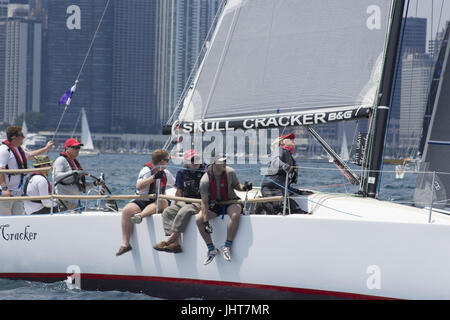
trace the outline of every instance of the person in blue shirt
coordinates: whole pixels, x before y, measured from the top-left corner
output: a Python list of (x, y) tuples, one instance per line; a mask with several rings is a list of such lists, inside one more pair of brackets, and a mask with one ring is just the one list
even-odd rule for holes
[[(183, 251), (179, 240), (181, 235), (185, 230), (192, 215), (196, 215), (200, 210), (200, 203), (189, 203), (178, 201), (176, 203), (166, 208), (162, 214), (164, 228), (167, 239), (155, 245), (153, 248), (159, 251), (177, 253)], [(184, 168), (177, 172), (175, 185), (176, 191), (175, 196), (182, 197), (200, 199), (199, 186), (200, 180), (205, 172), (205, 165), (200, 163), (200, 158), (195, 150), (187, 150), (184, 155)]]

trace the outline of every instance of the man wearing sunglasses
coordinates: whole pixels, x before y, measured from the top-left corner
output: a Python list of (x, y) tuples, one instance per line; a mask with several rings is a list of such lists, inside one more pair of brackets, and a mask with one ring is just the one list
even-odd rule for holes
[[(53, 165), (55, 170), (55, 190), (58, 195), (80, 195), (81, 193), (86, 191), (86, 186), (85, 175), (82, 167), (77, 158), (79, 154), (80, 147), (84, 145), (75, 139), (71, 138), (66, 141), (64, 146), (65, 150), (61, 152), (59, 157), (55, 160)], [(62, 210), (72, 210), (80, 207), (81, 205), (79, 200), (61, 200)]]
[[(27, 169), (27, 161), (34, 159), (34, 157), (49, 151), (53, 146), (53, 141), (49, 141), (45, 147), (38, 150), (28, 151), (21, 148), (24, 138), (21, 126), (11, 126), (6, 129), (7, 140), (3, 141), (0, 147), (0, 169)], [(20, 196), (25, 174), (0, 174), (1, 197)], [(0, 201), (0, 215), (19, 215), (24, 214), (24, 208), (23, 201), (15, 200), (13, 201)]]
[[(157, 149), (152, 152), (152, 160), (144, 165), (139, 174), (136, 186), (136, 193), (141, 195), (154, 194), (164, 194), (167, 185), (174, 185), (175, 181), (174, 177), (166, 168), (169, 161), (169, 156), (166, 150)], [(156, 213), (157, 209), (161, 212), (168, 207), (169, 203), (166, 199), (159, 199), (158, 203), (156, 199), (135, 199), (127, 204), (122, 211), (121, 225), (122, 229), (122, 244), (116, 253), (117, 257), (131, 250), (130, 240), (134, 229), (134, 224), (140, 224), (143, 219)]]

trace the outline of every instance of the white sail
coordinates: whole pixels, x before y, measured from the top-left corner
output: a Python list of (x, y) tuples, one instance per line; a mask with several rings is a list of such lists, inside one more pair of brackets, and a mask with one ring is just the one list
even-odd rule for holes
[(244, 119), (249, 117), (302, 114), (306, 112), (354, 110), (373, 106), (380, 80), (383, 57), (392, 1), (384, 0), (312, 1), (304, 0), (292, 0), (278, 1), (264, 0), (252, 1), (234, 0), (228, 2), (219, 21), (207, 53), (192, 87), (185, 99), (178, 121), (206, 121)]
[(344, 131), (343, 137), (343, 141), (341, 145), (341, 147), (340, 158), (345, 161), (349, 161), (349, 154), (348, 149), (347, 140), (345, 132)]
[(98, 155), (100, 151), (96, 150), (95, 150), (90, 130), (85, 110), (82, 107), (81, 112), (81, 143), (85, 146), (82, 146), (80, 151), (80, 155)]

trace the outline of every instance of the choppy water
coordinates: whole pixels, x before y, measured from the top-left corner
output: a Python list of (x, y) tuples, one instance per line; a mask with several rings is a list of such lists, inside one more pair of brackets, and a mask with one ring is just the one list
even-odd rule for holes
[[(143, 294), (139, 294), (115, 291), (100, 292), (68, 289), (64, 282), (48, 283), (33, 282), (29, 281), (0, 279), (0, 300), (15, 300), (19, 299), (34, 300), (153, 300), (158, 299)], [(113, 194), (134, 194), (135, 183), (138, 174), (143, 165), (151, 159), (151, 155), (117, 155), (107, 154), (96, 157), (83, 157), (78, 158), (86, 172), (98, 177), (102, 171), (105, 175), (107, 185)], [(343, 176), (331, 163), (315, 161), (299, 161), (298, 164), (301, 168), (297, 188), (310, 189), (328, 192), (340, 192), (353, 193), (357, 191), (356, 187), (349, 185)], [(380, 195), (381, 199), (405, 203), (410, 203), (414, 192), (416, 175), (408, 172), (403, 180), (395, 180), (394, 165), (385, 165), (383, 173), (383, 180)], [(260, 172), (260, 165), (240, 164), (231, 165), (236, 170), (241, 181), (250, 180), (254, 186), (258, 186), (262, 179)], [(170, 171), (175, 175), (178, 168), (177, 164), (170, 162)], [(52, 160), (57, 157), (57, 153), (49, 153)], [(358, 174), (359, 167), (354, 167)], [(118, 205), (123, 207), (124, 202)]]

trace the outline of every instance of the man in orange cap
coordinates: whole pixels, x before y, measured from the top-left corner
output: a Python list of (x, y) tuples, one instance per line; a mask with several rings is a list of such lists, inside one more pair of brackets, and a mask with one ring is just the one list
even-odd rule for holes
[[(189, 203), (178, 201), (164, 210), (162, 214), (164, 228), (166, 236), (170, 236), (166, 240), (159, 243), (154, 246), (155, 250), (177, 253), (183, 251), (179, 241), (180, 235), (184, 232), (192, 215), (196, 215), (200, 210), (200, 203)], [(184, 153), (184, 168), (177, 172), (175, 185), (176, 189), (176, 196), (181, 197), (193, 198), (200, 199), (199, 187), (200, 181), (205, 171), (206, 166), (200, 163), (200, 158), (198, 154), (195, 150), (189, 150)]]
[[(283, 196), (285, 192), (286, 182), (286, 177), (288, 180), (288, 188), (290, 184), (297, 183), (298, 170), (296, 167), (296, 162), (293, 156), (295, 145), (294, 141), (295, 137), (294, 133), (290, 133), (279, 137), (272, 143), (271, 148), (272, 152), (267, 172), (261, 184), (261, 192), (264, 197), (279, 196)], [(282, 202), (267, 202), (265, 203), (258, 203), (256, 207), (255, 213), (260, 214), (264, 213), (269, 214), (277, 214), (281, 213), (283, 209)], [(298, 208), (293, 200), (289, 202), (291, 210)]]
[[(75, 139), (71, 138), (65, 141), (64, 147), (65, 149), (55, 161), (53, 165), (55, 170), (55, 190), (57, 194), (64, 195), (78, 195), (86, 190), (86, 185), (85, 176), (81, 165), (77, 159), (80, 149), (84, 145)], [(80, 200), (60, 200), (63, 205), (63, 210), (71, 210), (80, 207)]]

